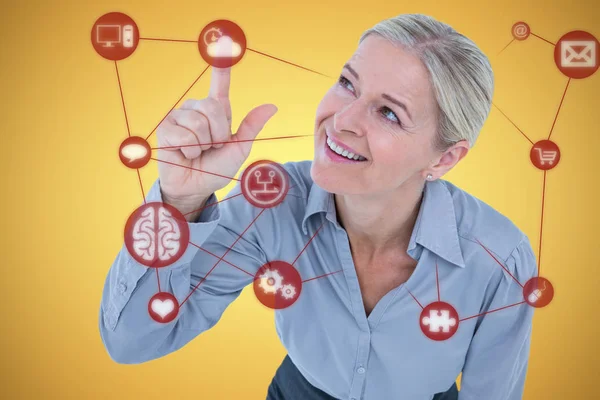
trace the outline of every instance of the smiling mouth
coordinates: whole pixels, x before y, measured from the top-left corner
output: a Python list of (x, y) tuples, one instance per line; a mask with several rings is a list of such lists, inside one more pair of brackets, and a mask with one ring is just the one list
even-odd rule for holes
[(340, 156), (353, 161), (366, 161), (366, 158), (358, 154), (356, 154), (345, 149), (340, 146), (336, 145), (334, 141), (326, 135), (326, 143), (330, 150)]

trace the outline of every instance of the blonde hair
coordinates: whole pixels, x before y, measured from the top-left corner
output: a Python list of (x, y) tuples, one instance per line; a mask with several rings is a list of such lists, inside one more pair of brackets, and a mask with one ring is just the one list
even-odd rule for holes
[(360, 37), (359, 44), (370, 34), (377, 34), (393, 43), (401, 46), (419, 58), (430, 73), (430, 81), (434, 89), (439, 111), (438, 131), (433, 144), (437, 150), (444, 151), (460, 140), (466, 140), (472, 148), (490, 111), (494, 87), (494, 76), (489, 60), (473, 41), (458, 32), (448, 25), (424, 14), (403, 14), (384, 20), (364, 32)]

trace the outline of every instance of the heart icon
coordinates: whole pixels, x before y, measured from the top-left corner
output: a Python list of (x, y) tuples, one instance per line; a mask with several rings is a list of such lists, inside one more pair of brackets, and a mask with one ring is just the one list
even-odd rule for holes
[(165, 300), (163, 301), (159, 299), (156, 299), (152, 301), (151, 307), (153, 311), (164, 319), (167, 315), (173, 311), (175, 307), (174, 302), (170, 299)]

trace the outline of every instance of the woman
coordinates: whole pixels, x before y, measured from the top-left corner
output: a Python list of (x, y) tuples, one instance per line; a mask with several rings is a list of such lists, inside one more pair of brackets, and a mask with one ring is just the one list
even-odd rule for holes
[[(260, 209), (244, 199), (239, 185), (218, 205), (214, 192), (226, 186), (248, 158), (253, 140), (277, 109), (269, 103), (255, 108), (243, 120), (235, 136), (231, 132), (231, 109), (228, 97), (231, 70), (213, 68), (209, 97), (201, 100), (188, 100), (168, 116), (157, 131), (160, 150), (159, 177), (148, 193), (146, 201), (162, 201), (175, 207), (188, 218), (191, 244), (181, 258), (168, 267), (157, 269), (163, 290), (172, 293), (180, 303), (189, 296), (172, 322), (160, 324), (148, 316), (148, 301), (157, 291), (154, 269), (141, 265), (123, 247), (111, 268), (105, 284), (99, 322), (102, 339), (111, 357), (119, 363), (138, 363), (161, 357), (178, 349), (217, 323), (226, 308), (254, 278), (254, 274), (266, 263), (279, 259), (293, 264), (304, 282), (295, 304), (275, 311), (277, 332), (288, 353), (267, 391), (267, 400), (358, 399), (457, 399), (520, 400), (527, 368), (533, 309), (523, 304), (492, 313), (485, 312), (523, 301), (521, 283), (535, 276), (536, 261), (527, 236), (504, 216), (441, 177), (463, 158), (474, 143), (490, 110), (494, 78), (488, 60), (473, 42), (446, 25), (424, 15), (401, 15), (381, 22), (363, 34), (357, 50), (344, 66), (339, 79), (325, 95), (316, 112), (313, 161), (284, 163), (291, 186), (284, 201), (275, 207)], [(428, 304), (438, 300), (451, 304), (460, 316), (460, 328), (444, 340), (432, 340), (426, 333), (436, 331), (419, 316)], [(454, 382), (462, 371), (461, 391), (459, 395)]]

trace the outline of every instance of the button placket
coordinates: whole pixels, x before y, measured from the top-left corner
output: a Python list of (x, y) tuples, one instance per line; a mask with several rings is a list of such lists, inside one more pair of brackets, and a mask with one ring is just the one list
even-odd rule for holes
[(345, 230), (338, 228), (334, 236), (336, 241), (336, 248), (338, 255), (342, 261), (343, 271), (349, 290), (350, 298), (354, 317), (361, 331), (369, 331), (369, 326), (367, 318), (364, 311), (364, 306), (358, 281), (358, 279), (354, 265), (349, 244), (349, 239)]
[[(364, 366), (368, 357), (370, 349), (370, 329), (368, 320), (364, 311), (364, 306), (356, 272), (350, 249), (349, 239), (345, 230), (337, 227), (335, 236), (336, 244), (336, 249), (343, 266), (343, 271), (349, 290), (353, 313), (356, 322), (360, 330), (357, 355), (353, 369), (353, 374), (350, 389), (350, 398), (356, 400), (361, 399), (366, 376)], [(364, 372), (359, 373), (358, 369), (362, 367)]]
[(366, 368), (365, 368), (368, 358), (370, 350), (370, 332), (361, 332), (359, 339), (358, 352), (353, 377), (350, 392), (351, 397), (358, 399), (361, 399), (364, 388), (364, 385), (366, 381)]

